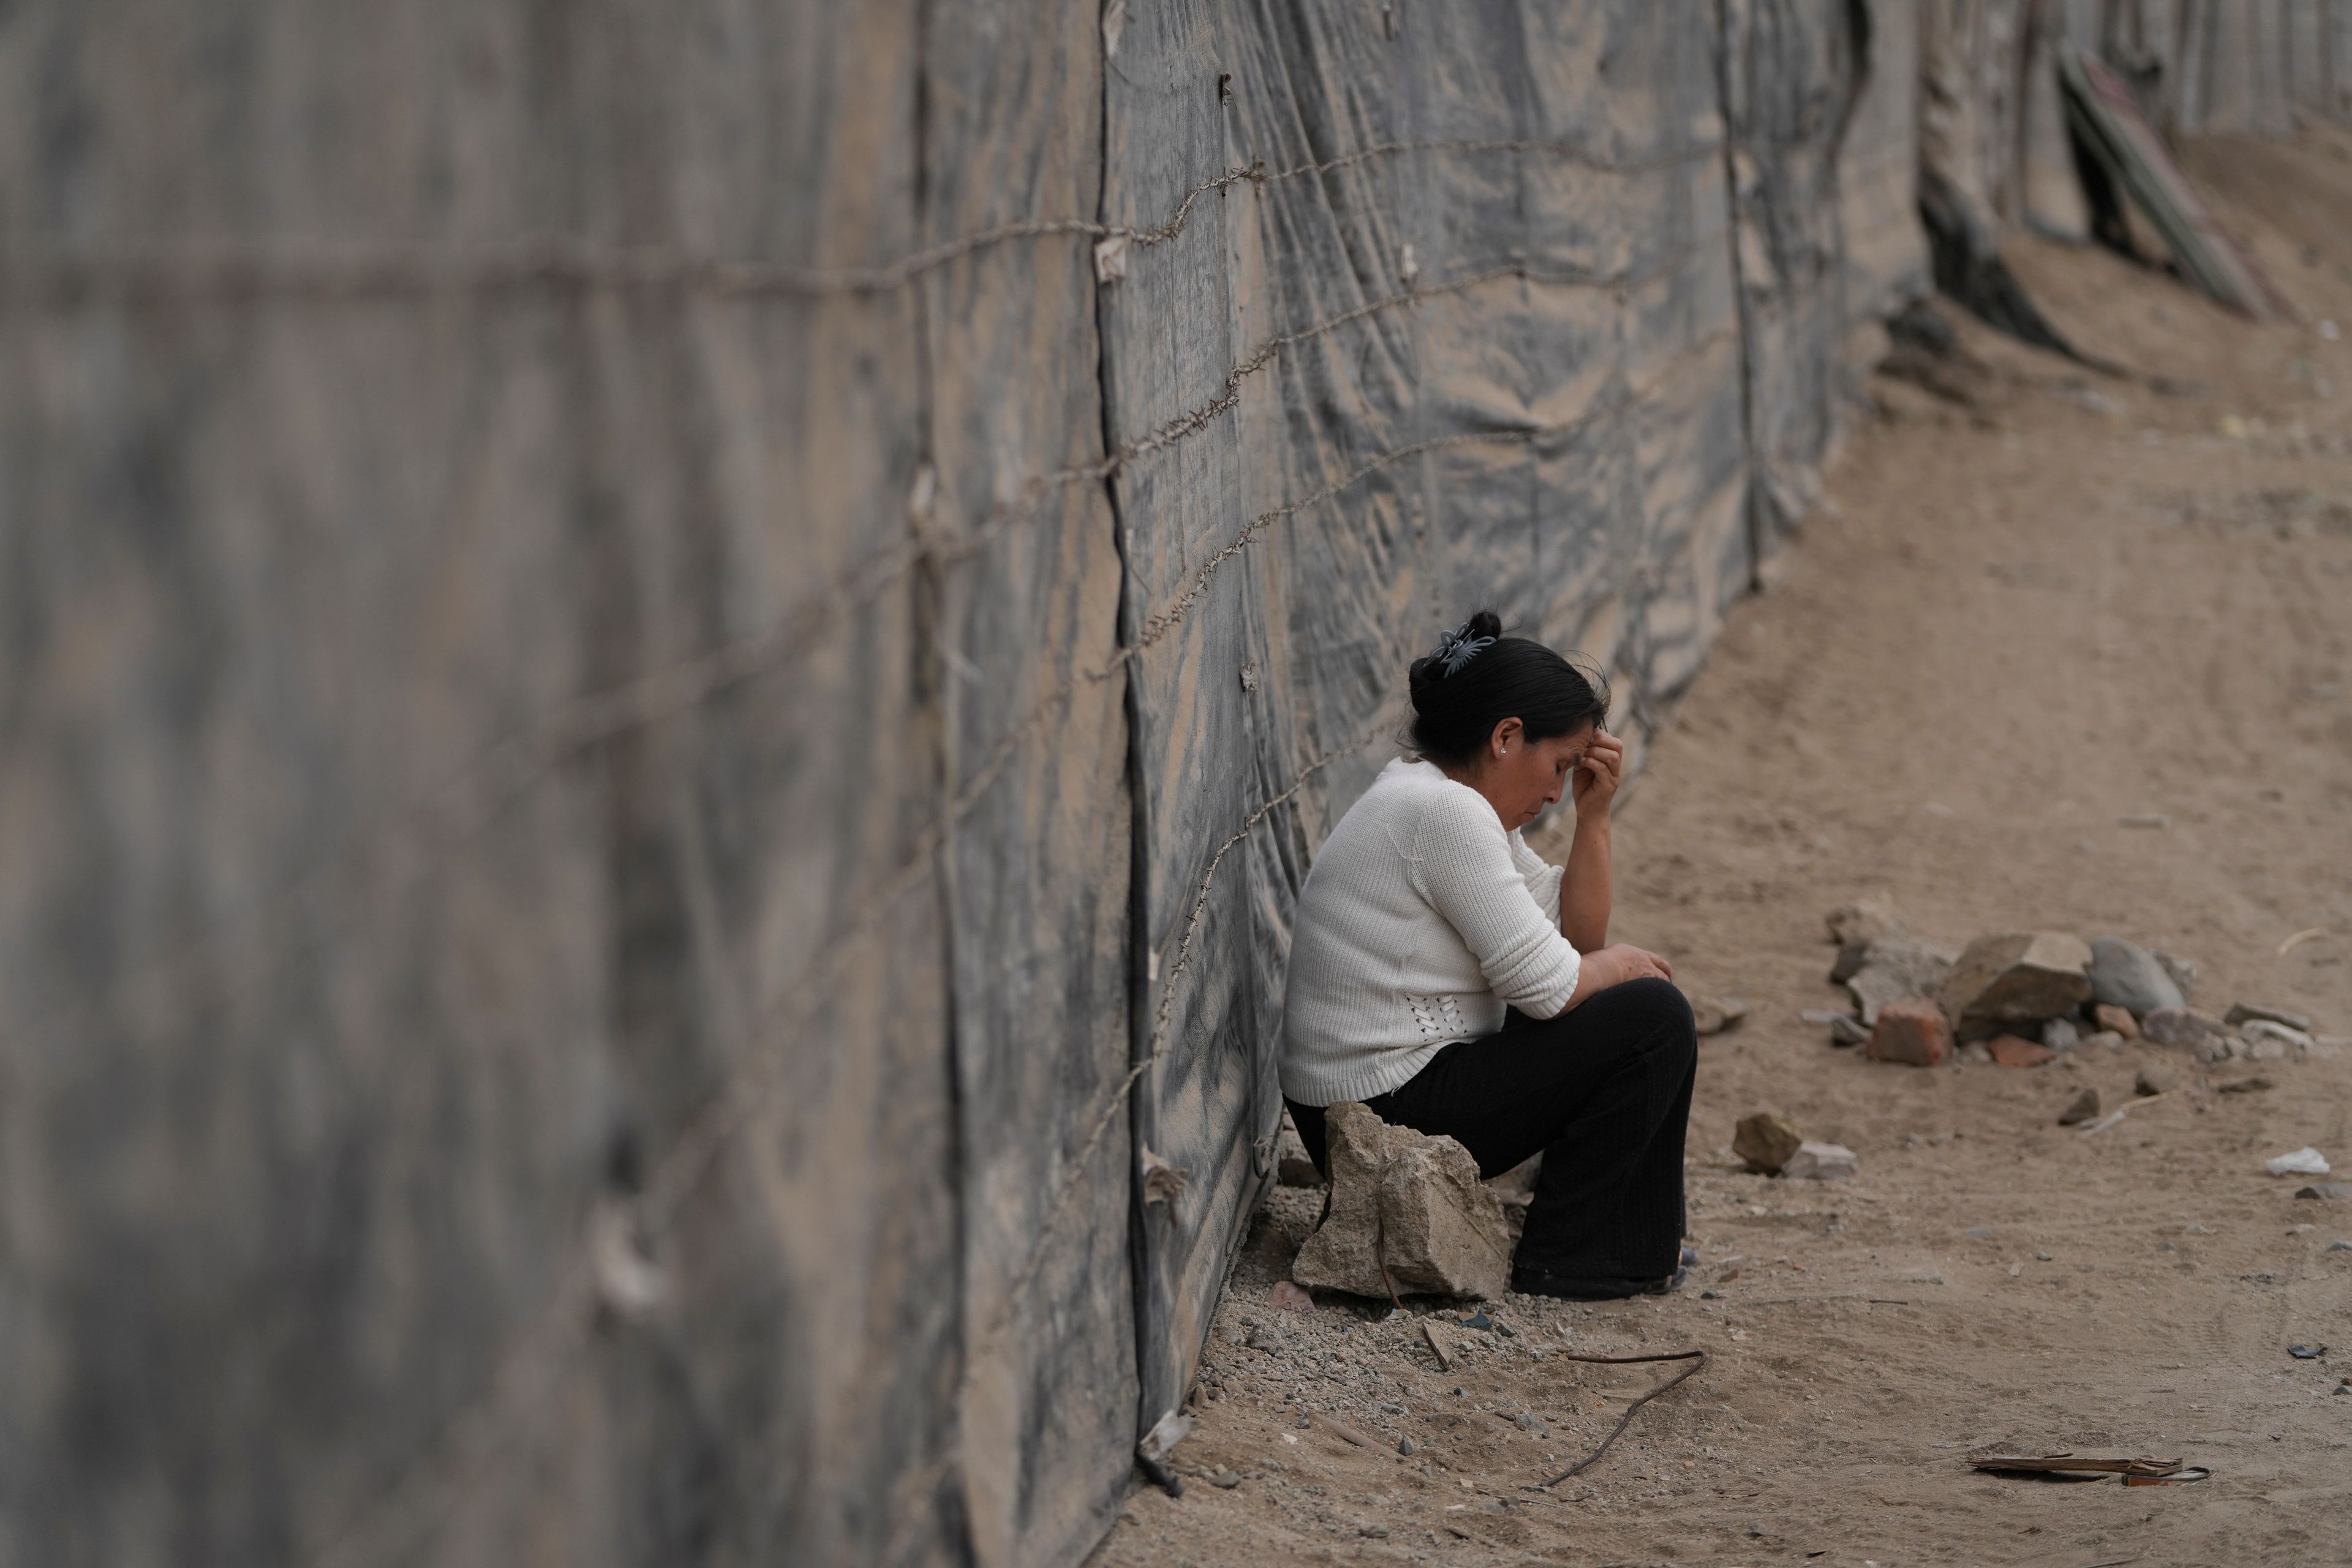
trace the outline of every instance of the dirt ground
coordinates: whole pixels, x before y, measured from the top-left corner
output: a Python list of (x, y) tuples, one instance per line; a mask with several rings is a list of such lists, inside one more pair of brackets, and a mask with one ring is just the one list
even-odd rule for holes
[[(2211, 142), (2189, 150), (2189, 168), (2305, 319), (2254, 325), (2115, 255), (2011, 237), (2012, 262), (2060, 330), (2130, 374), (2108, 376), (1962, 326), (1969, 363), (1875, 381), (1880, 416), (1858, 430), (1777, 587), (1742, 604), (1620, 816), (1615, 937), (1667, 953), (1687, 991), (1748, 1001), (1744, 1025), (1704, 1042), (1690, 1144), (1691, 1284), (1675, 1297), (1588, 1306), (1513, 1297), (1488, 1309), (1502, 1331), (1449, 1326), (1456, 1364), (1440, 1371), (1419, 1331), (1467, 1308), (1326, 1298), (1303, 1314), (1267, 1302), (1315, 1216), (1318, 1194), (1285, 1188), (1261, 1215), (1211, 1335), (1176, 1499), (1139, 1488), (1096, 1564), (1445, 1562), (2148, 1564), (2352, 1562), (2352, 1203), (2299, 1200), (2262, 1162), (2306, 1143), (2351, 1166), (2352, 1054), (2200, 1070), (2183, 1052), (2090, 1047), (2043, 1068), (1874, 1065), (1798, 1019), (1801, 1009), (1838, 1007), (1822, 913), (1864, 895), (1892, 896), (1915, 931), (1956, 946), (1982, 932), (2042, 927), (2138, 938), (2197, 962), (2200, 1007), (2263, 1001), (2313, 1016), (2322, 1035), (2352, 1035), (2352, 134), (2315, 131), (2291, 146)], [(1973, 1474), (1965, 1458), (1998, 1448), (2178, 1457), (2214, 1471), (2192, 1487), (2038, 1482)], [(1859, 1152), (1856, 1179), (1805, 1184), (1748, 1175), (1728, 1154), (1734, 1121), (1765, 1108)], [(1664, 1369), (1567, 1363), (1562, 1358), (1705, 1348), (1705, 1369), (1648, 1406), (1596, 1467), (1547, 1491), (1529, 1489), (1586, 1451)], [(2056, 1114), (2084, 1084), (2121, 1104), (2143, 1066), (2179, 1086), (2100, 1133), (2059, 1128)]]

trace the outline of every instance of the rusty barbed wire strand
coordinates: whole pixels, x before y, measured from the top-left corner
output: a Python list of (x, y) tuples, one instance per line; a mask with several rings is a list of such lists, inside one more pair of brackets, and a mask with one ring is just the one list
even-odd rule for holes
[(575, 236), (543, 235), (467, 248), (413, 242), (177, 241), (172, 247), (73, 252), (0, 252), (0, 306), (14, 301), (257, 300), (285, 297), (342, 300), (551, 288), (687, 291), (739, 299), (886, 292), (979, 252), (1022, 240), (1070, 237), (1155, 247), (1181, 236), (1202, 197), (1243, 183), (1267, 184), (1327, 174), (1378, 159), (1420, 153), (1537, 152), (1603, 174), (1641, 174), (1714, 156), (1722, 144), (1708, 142), (1628, 159), (1607, 158), (1567, 141), (1518, 138), (1402, 141), (1381, 143), (1318, 162), (1268, 172), (1261, 163), (1222, 172), (1190, 186), (1169, 218), (1151, 227), (1137, 227), (1076, 216), (1028, 218), (978, 230), (877, 266), (825, 268), (714, 257), (664, 247), (600, 245)]
[[(814, 986), (828, 985), (845, 970), (857, 942), (879, 926), (898, 900), (928, 879), (947, 832), (975, 806), (1017, 750), (1081, 684), (1107, 681), (1181, 624), (1216, 571), (1276, 521), (1331, 500), (1372, 473), (1418, 455), (1476, 444), (1526, 444), (1574, 433), (1632, 406), (1634, 394), (1621, 388), (1617, 395), (1597, 401), (1576, 419), (1544, 426), (1433, 437), (1386, 451), (1307, 495), (1259, 513), (1197, 570), (1188, 589), (1102, 667), (1068, 679), (1002, 737), (960, 790), (947, 811), (917, 837), (899, 870), (881, 885), (835, 939), (786, 984), (771, 1016)], [(1363, 732), (1308, 763), (1284, 792), (1261, 805), (1214, 852), (1196, 885), (1187, 921), (1165, 981), (1148, 1047), (1099, 1108), (1078, 1151), (1068, 1159), (1027, 1257), (1003, 1293), (1003, 1308), (975, 1339), (957, 1389), (959, 1400), (968, 1393), (974, 1369), (1001, 1339), (1044, 1267), (1051, 1243), (1118, 1109), (1150, 1067), (1166, 1057), (1176, 984), (1188, 970), (1216, 873), (1229, 851), (1324, 769), (1389, 733), (1402, 714), (1391, 702)], [(638, 1208), (650, 1236), (657, 1240), (720, 1152), (765, 1105), (776, 1085), (772, 1075), (758, 1083), (731, 1079), (690, 1121), (644, 1188)], [(956, 1462), (951, 1452), (907, 1489), (919, 1496)], [(585, 1315), (577, 1323), (551, 1322), (545, 1331), (559, 1340), (585, 1331)], [(1730, 334), (1719, 330), (1685, 345), (1685, 352), (1699, 351)], [(530, 1390), (532, 1384), (502, 1377), (493, 1384)], [(540, 1331), (527, 1331), (518, 1348), (528, 1350)], [(479, 1420), (493, 1431), (504, 1426), (485, 1414)], [(403, 1485), (404, 1498), (418, 1489)]]
[[(725, 294), (860, 291), (891, 287), (981, 249), (1023, 237), (1076, 234), (1156, 247), (1181, 234), (1202, 196), (1245, 181), (1261, 184), (1327, 174), (1386, 156), (1418, 151), (1545, 151), (1574, 157), (1596, 169), (1631, 171), (1713, 155), (1714, 146), (1612, 165), (1557, 142), (1517, 141), (1391, 142), (1294, 169), (1234, 169), (1192, 186), (1168, 222), (1150, 231), (1058, 218), (1019, 223), (964, 237), (874, 269), (824, 271), (728, 262), (655, 251), (604, 251), (566, 241), (533, 242), (487, 258), (371, 250), (304, 258), (289, 272), (278, 258), (237, 249), (194, 257), (0, 258), (0, 302), (41, 281), (74, 293), (126, 285), (125, 291), (240, 295), (410, 293), (551, 283), (586, 287), (703, 289)], [(877, 553), (795, 608), (768, 633), (697, 655), (613, 689), (571, 700), (527, 734), (497, 742), (457, 771), (457, 784), (427, 799), (425, 816), (457, 826), (452, 840), (459, 843), (559, 763), (609, 737), (664, 718), (785, 662), (779, 650), (803, 651), (832, 618), (882, 591), (926, 558), (958, 562), (980, 552), (993, 533), (1058, 486), (1108, 478), (1136, 458), (1176, 445), (1239, 404), (1241, 384), (1286, 350), (1402, 305), (1453, 294), (1505, 278), (1566, 286), (1634, 288), (1671, 268), (1621, 274), (1510, 263), (1441, 285), (1406, 289), (1274, 339), (1233, 370), (1218, 397), (1160, 426), (1106, 458), (1033, 477), (961, 540), (946, 544), (919, 535)], [(584, 1248), (553, 1291), (547, 1335), (527, 1332), (491, 1379), (491, 1394), (460, 1411), (387, 1496), (392, 1509), (430, 1480), (440, 1458), (456, 1464), (506, 1424), (492, 1418), (511, 1401), (541, 1397), (594, 1319), (593, 1268)], [(1202, 876), (1165, 987), (1152, 1043), (1099, 1112), (1022, 1271), (1006, 1293), (1006, 1322), (1043, 1264), (1047, 1240), (1120, 1104), (1167, 1046), (1165, 1027), (1177, 980), (1188, 970), (1211, 883), (1230, 849), (1331, 763), (1377, 740), (1381, 726), (1310, 763), (1287, 789), (1262, 805), (1215, 852)], [(1021, 744), (1076, 687), (1077, 679), (1064, 684), (999, 742), (943, 816), (918, 837), (907, 862), (784, 993), (831, 981), (856, 945), (908, 890), (927, 879), (946, 831), (991, 784)], [(1390, 463), (1451, 446), (1535, 440), (1564, 426), (1432, 437), (1381, 455), (1311, 495), (1260, 514), (1201, 569), (1179, 601), (1153, 616), (1110, 665), (1077, 679), (1106, 680), (1181, 622), (1215, 572), (1274, 521), (1321, 502)], [(712, 1120), (708, 1137), (683, 1139), (645, 1194), (644, 1210), (664, 1224), (757, 1104)], [(328, 1561), (343, 1562), (347, 1545), (383, 1539), (373, 1505), (329, 1549)], [(443, 795), (465, 795), (473, 810), (451, 809)], [(1676, 252), (1672, 265), (1715, 237)]]
[[(1195, 573), (1186, 590), (1100, 668), (1076, 674), (1049, 693), (994, 743), (946, 806), (910, 843), (900, 868), (874, 889), (825, 945), (786, 981), (757, 1028), (834, 983), (854, 957), (858, 943), (882, 924), (899, 900), (934, 875), (933, 858), (954, 826), (974, 807), (1016, 753), (1081, 686), (1109, 680), (1183, 622), (1217, 571), (1276, 521), (1331, 500), (1375, 472), (1427, 452), (1472, 444), (1522, 443), (1572, 430), (1601, 416), (1596, 410), (1561, 425), (1453, 435), (1411, 443), (1377, 456), (1309, 494), (1257, 514)], [(650, 1236), (657, 1240), (719, 1154), (768, 1102), (779, 1085), (780, 1041), (735, 1072), (691, 1119), (646, 1183), (637, 1206)], [(518, 1338), (514, 1358), (532, 1368), (550, 1359), (541, 1343), (578, 1344), (593, 1319), (592, 1267), (585, 1247), (563, 1275), (551, 1315)], [(417, 1462), (419, 1469), (473, 1471), (462, 1456), (442, 1457), (441, 1447), (478, 1446), (478, 1427), (502, 1431), (507, 1424), (481, 1406), (520, 1403), (542, 1384), (502, 1368), (480, 1403), (450, 1423), (450, 1436)], [(407, 1520), (427, 1483), (404, 1477), (385, 1493), (389, 1519), (364, 1518), (340, 1536), (320, 1561), (331, 1565), (374, 1561), (366, 1543), (405, 1538)], [(1243, 836), (1329, 763), (1372, 742), (1393, 720), (1385, 720), (1354, 741), (1312, 763), (1285, 793), (1257, 810), (1236, 837)], [(1041, 1268), (1053, 1228), (1047, 1224), (1007, 1300), (1016, 1303)], [(1189, 949), (1202, 913), (1197, 902), (1169, 984), (1190, 965)], [(1085, 1148), (1068, 1167), (1082, 1172), (1108, 1123), (1098, 1115)], [(1154, 1056), (1144, 1058), (1117, 1090), (1110, 1106), (1120, 1103)], [(1232, 841), (1214, 856), (1201, 885), (1203, 895)], [(1069, 1193), (1059, 1191), (1052, 1213), (1066, 1209)], [(1164, 1055), (1164, 1037), (1154, 1047)]]
[[(960, 539), (919, 531), (865, 560), (790, 608), (765, 632), (686, 658), (622, 685), (560, 703), (528, 733), (496, 742), (419, 798), (391, 807), (389, 821), (358, 830), (359, 844), (301, 876), (239, 925), (208, 925), (165, 953), (136, 963), (129, 975), (100, 995), (9, 1029), (10, 1035), (40, 1038), (77, 1019), (81, 1026), (128, 992), (182, 986), (175, 973), (236, 942), (260, 952), (226, 969), (262, 964), (292, 931), (317, 934), (319, 921), (348, 916), (345, 900), (327, 898), (357, 866), (407, 847), (383, 841), (405, 835), (424, 841), (407, 871), (421, 875), (423, 858), (450, 854), (553, 770), (606, 740), (688, 710), (734, 686), (774, 671), (824, 645), (824, 634), (929, 559), (947, 566), (975, 556), (1051, 493), (1069, 484), (1107, 480), (1135, 461), (1196, 435), (1240, 403), (1244, 384), (1289, 350), (1388, 310), (1472, 290), (1509, 278), (1547, 286), (1636, 289), (1667, 277), (1722, 238), (1717, 231), (1675, 247), (1644, 268), (1617, 272), (1584, 268), (1546, 268), (1515, 261), (1431, 286), (1399, 289), (1299, 329), (1272, 336), (1228, 372), (1216, 396), (1160, 424), (1102, 458), (1035, 474), (986, 511)], [(205, 1003), (213, 1007), (231, 1003), (259, 978), (249, 974), (216, 983)]]

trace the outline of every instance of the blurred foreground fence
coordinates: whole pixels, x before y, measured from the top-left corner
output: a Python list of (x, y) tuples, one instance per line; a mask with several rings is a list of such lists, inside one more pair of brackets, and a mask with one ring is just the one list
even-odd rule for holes
[[(2118, 8), (1811, 0), (819, 5), (802, 0), (360, 6), (35, 0), (0, 16), (0, 1563), (125, 1564), (1075, 1562), (1112, 1518), (1138, 1435), (1180, 1403), (1280, 1117), (1271, 1067), (1290, 900), (1325, 830), (1391, 752), (1405, 659), (1475, 601), (1609, 665), (1637, 743), (1806, 509), (1885, 317), (1926, 287), (1914, 195), (1922, 27), (2117, 26)], [(2275, 57), (2314, 102), (2339, 90), (2316, 44)], [(2345, 6), (2248, 8), (2341, 42)], [(2200, 124), (2240, 102), (2209, 39)]]

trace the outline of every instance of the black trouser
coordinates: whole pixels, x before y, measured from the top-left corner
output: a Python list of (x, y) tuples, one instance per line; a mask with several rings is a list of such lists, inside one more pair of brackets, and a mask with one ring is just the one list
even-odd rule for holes
[[(1406, 1085), (1364, 1102), (1386, 1122), (1454, 1138), (1469, 1150), (1485, 1178), (1499, 1174), (1540, 1151), (1545, 1156), (1515, 1260), (1515, 1289), (1576, 1282), (1612, 1294), (1668, 1278), (1679, 1264), (1684, 1225), (1683, 1150), (1697, 1058), (1693, 1016), (1684, 995), (1667, 981), (1644, 978), (1596, 992), (1569, 1013), (1540, 1022), (1512, 1012), (1501, 1032), (1442, 1048)], [(1316, 1166), (1328, 1173), (1324, 1110), (1286, 1101)]]

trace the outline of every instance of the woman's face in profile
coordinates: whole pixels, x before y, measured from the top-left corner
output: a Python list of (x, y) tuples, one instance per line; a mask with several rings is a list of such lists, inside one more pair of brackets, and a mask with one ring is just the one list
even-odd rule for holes
[(1590, 722), (1570, 733), (1529, 742), (1511, 722), (1514, 733), (1503, 741), (1498, 753), (1492, 747), (1478, 788), (1495, 806), (1507, 831), (1521, 828), (1562, 797), (1597, 729)]

